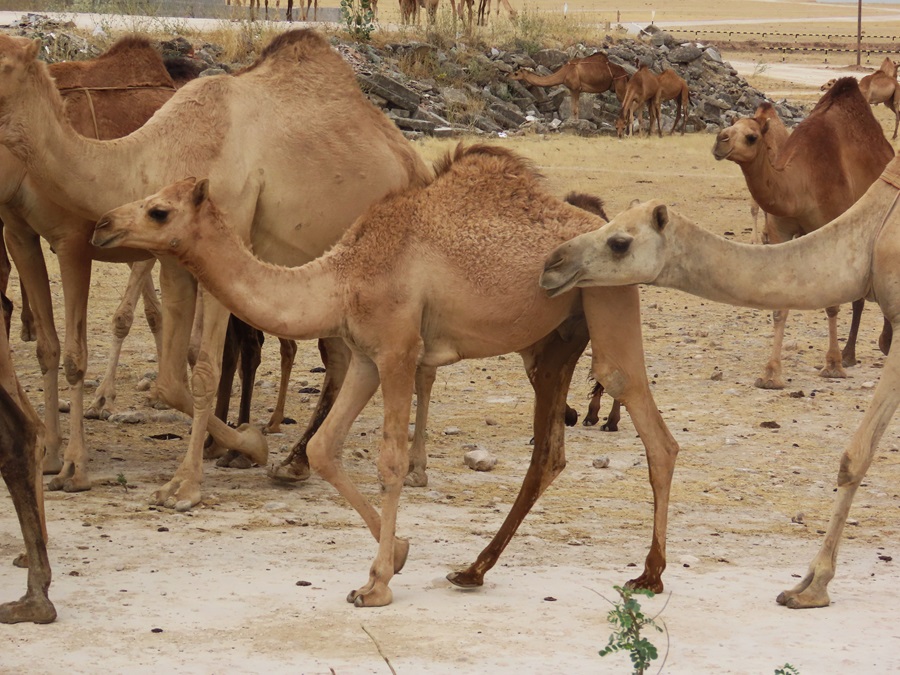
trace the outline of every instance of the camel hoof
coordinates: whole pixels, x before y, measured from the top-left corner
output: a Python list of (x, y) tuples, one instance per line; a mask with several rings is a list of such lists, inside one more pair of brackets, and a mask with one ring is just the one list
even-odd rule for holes
[(108, 420), (112, 413), (109, 409), (102, 407), (99, 408), (93, 405), (84, 412), (83, 416), (85, 419)]
[(448, 573), (445, 578), (452, 584), (460, 588), (475, 588), (483, 586), (483, 575), (465, 569), (464, 571)]
[(20, 338), (22, 342), (37, 342), (37, 336), (36, 331), (33, 326), (22, 324), (20, 331)]
[(51, 601), (45, 597), (30, 597), (26, 595), (17, 601), (0, 604), (0, 623), (9, 624), (24, 622), (29, 622), (41, 624), (47, 624), (53, 622), (58, 615)]
[(599, 422), (599, 419), (588, 416), (583, 419), (582, 425), (587, 427), (594, 426)]
[(212, 437), (209, 437), (204, 445), (202, 459), (207, 460), (219, 459), (227, 455), (229, 451), (228, 449), (217, 444)]
[(244, 469), (248, 469), (253, 466), (252, 461), (237, 451), (233, 450), (228, 450), (225, 454), (216, 461), (216, 466), (222, 468)]
[(394, 543), (394, 572), (397, 573), (401, 571), (407, 561), (410, 545), (408, 539), (396, 537)]
[(779, 378), (771, 378), (767, 379), (759, 378), (756, 381), (754, 386), (761, 389), (775, 390), (785, 389), (785, 384), (783, 380)]
[(298, 462), (299, 463), (275, 464), (271, 464), (268, 469), (268, 475), (270, 479), (281, 482), (294, 483), (308, 480), (311, 472), (308, 463)]
[(347, 597), (347, 601), (357, 607), (377, 607), (390, 605), (392, 601), (392, 592), (389, 587), (384, 587), (383, 591), (377, 591), (373, 589), (364, 592), (358, 591), (352, 591)]
[(821, 377), (830, 378), (841, 379), (849, 377), (845, 371), (842, 366), (836, 365), (837, 366), (826, 367), (822, 369), (819, 373)]
[(62, 490), (67, 493), (71, 493), (87, 491), (91, 490), (92, 486), (90, 481), (85, 478), (77, 478), (73, 476), (72, 478), (66, 479), (62, 486)]
[(664, 585), (661, 579), (657, 576), (653, 576), (643, 573), (642, 575), (625, 583), (625, 588), (630, 589), (641, 589), (650, 591), (656, 594), (661, 593), (664, 589)]
[(428, 478), (426, 472), (423, 470), (418, 470), (410, 469), (407, 474), (404, 480), (404, 485), (408, 487), (426, 487), (428, 484)]
[(607, 432), (616, 432), (619, 430), (617, 424), (615, 423), (610, 424), (609, 421), (601, 426), (601, 430)]
[(805, 591), (798, 594), (790, 592), (781, 592), (776, 599), (777, 603), (791, 609), (805, 609), (826, 607), (830, 605), (830, 599), (827, 592), (820, 595), (809, 594)]
[(564, 419), (566, 427), (572, 427), (576, 425), (578, 420), (579, 413), (574, 409), (568, 406), (566, 406), (565, 414)]
[(844, 368), (856, 366), (859, 362), (855, 355), (856, 354), (848, 354), (842, 356), (842, 365)]
[(29, 562), (28, 558), (27, 553), (22, 553), (15, 557), (12, 564), (16, 567), (26, 569), (29, 567)]
[(261, 430), (248, 423), (244, 423), (235, 430), (242, 436), (239, 452), (244, 455), (252, 462), (258, 465), (265, 466), (268, 459), (268, 448), (267, 441)]

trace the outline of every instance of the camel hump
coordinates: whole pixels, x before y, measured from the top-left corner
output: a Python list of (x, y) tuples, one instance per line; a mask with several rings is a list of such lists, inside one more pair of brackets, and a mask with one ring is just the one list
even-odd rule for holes
[(773, 104), (768, 101), (763, 101), (758, 106), (755, 112), (755, 117), (760, 120), (778, 118), (778, 114)]
[(317, 31), (310, 29), (298, 29), (284, 32), (270, 41), (262, 51), (254, 66), (273, 58), (288, 58), (292, 60), (303, 60), (315, 57), (323, 52), (330, 52), (331, 48), (328, 42)]
[(457, 166), (482, 163), (486, 160), (496, 160), (498, 165), (490, 171), (494, 176), (499, 173), (516, 175), (529, 174), (537, 179), (540, 175), (530, 161), (510, 150), (499, 146), (484, 144), (475, 144), (467, 146), (463, 143), (459, 143), (453, 151), (448, 153), (434, 164), (435, 179), (447, 173)]
[(141, 35), (131, 34), (118, 39), (109, 49), (98, 57), (100, 59), (115, 58), (120, 57), (130, 51), (150, 49), (154, 51), (152, 44), (148, 38)]
[(609, 219), (605, 211), (603, 200), (597, 196), (573, 191), (566, 196), (564, 201), (576, 207), (589, 212), (602, 218), (608, 223)]

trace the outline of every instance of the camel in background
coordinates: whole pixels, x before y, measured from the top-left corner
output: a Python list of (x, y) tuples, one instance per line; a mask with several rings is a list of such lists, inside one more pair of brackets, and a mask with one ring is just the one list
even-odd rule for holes
[(649, 68), (646, 64), (642, 64), (634, 75), (628, 80), (619, 116), (615, 124), (618, 136), (622, 138), (625, 132), (630, 136), (632, 135), (633, 124), (635, 113), (637, 113), (639, 135), (642, 124), (643, 106), (647, 105), (649, 118), (648, 137), (652, 136), (652, 129), (655, 118), (659, 135), (662, 138), (660, 115), (660, 99), (661, 93), (659, 79)]
[[(753, 246), (732, 242), (710, 233), (655, 200), (624, 212), (600, 230), (578, 237), (556, 249), (547, 260), (540, 284), (553, 296), (583, 287), (646, 283), (677, 289), (715, 301), (748, 307), (810, 309), (833, 306), (865, 296), (875, 299), (894, 330), (900, 328), (900, 212), (896, 208), (900, 193), (900, 158), (894, 158), (860, 200), (828, 224), (799, 239), (775, 246)], [(778, 595), (777, 602), (790, 608), (823, 607), (830, 603), (827, 587), (835, 573), (837, 553), (846, 519), (856, 492), (872, 462), (877, 445), (900, 404), (900, 350), (888, 352), (871, 403), (840, 460), (834, 506), (821, 548), (796, 586)], [(585, 312), (590, 319), (592, 309), (585, 300)]]
[(657, 77), (660, 91), (660, 102), (674, 101), (676, 114), (670, 134), (674, 134), (678, 121), (682, 119), (681, 135), (684, 135), (690, 103), (690, 94), (687, 82), (671, 69), (666, 69)]
[[(889, 57), (885, 58), (878, 70), (860, 79), (859, 86), (863, 96), (870, 105), (875, 106), (882, 103), (894, 113), (895, 119), (895, 126), (892, 139), (897, 139), (900, 122), (900, 85), (897, 80), (897, 66)], [(823, 92), (831, 89), (838, 80), (832, 79), (820, 88)]]
[[(479, 0), (479, 5), (477, 15), (478, 16), (477, 23), (482, 26), (487, 24), (487, 20), (490, 15), (491, 7), (491, 0)], [(518, 12), (513, 8), (508, 0), (497, 0), (496, 9), (496, 15), (499, 17), (501, 3), (508, 12), (511, 19), (518, 17)]]
[[(327, 250), (368, 205), (391, 191), (426, 180), (429, 172), (401, 133), (360, 91), (352, 70), (321, 35), (310, 29), (283, 33), (270, 42), (255, 63), (237, 75), (201, 78), (183, 87), (138, 131), (114, 142), (90, 142), (72, 132), (63, 114), (62, 104), (43, 64), (36, 60), (39, 43), (0, 35), (0, 57), (6, 65), (0, 75), (0, 141), (27, 163), (28, 170), (69, 209), (93, 217), (186, 175), (211, 173), (221, 202), (243, 238), (263, 260), (298, 266)], [(172, 480), (153, 493), (152, 502), (185, 511), (200, 502), (204, 435), (207, 428), (221, 446), (240, 451), (254, 463), (264, 465), (269, 457), (265, 436), (252, 425), (233, 430), (211, 415), (229, 313), (213, 298), (205, 298), (203, 332), (198, 360), (188, 390), (185, 363), (195, 306), (196, 280), (171, 260), (162, 259), (160, 281), (163, 288), (164, 346), (156, 387), (160, 400), (195, 416), (188, 451)], [(329, 360), (333, 387), (339, 387), (338, 358)], [(342, 340), (330, 340), (327, 349), (347, 352)], [(272, 144), (271, 135), (277, 128), (280, 141)]]
[[(860, 92), (855, 78), (841, 79), (822, 97), (808, 117), (785, 138), (770, 104), (763, 104), (753, 118), (741, 118), (718, 135), (713, 151), (715, 158), (731, 160), (740, 166), (753, 198), (768, 215), (766, 232), (769, 243), (779, 243), (808, 234), (841, 214), (860, 198), (895, 154)], [(839, 307), (828, 307), (829, 344), (822, 377), (847, 377), (844, 367), (855, 364), (856, 329), (851, 330), (843, 354), (838, 346), (836, 317)], [(772, 351), (763, 375), (756, 381), (757, 388), (780, 389), (786, 385), (782, 374), (781, 353), (787, 310), (773, 313), (775, 332)], [(854, 303), (854, 316), (862, 312), (863, 301), (858, 297)], [(782, 140), (770, 141), (767, 135), (774, 131)], [(852, 322), (858, 329), (858, 318)]]
[(530, 71), (520, 68), (509, 76), (511, 80), (522, 81), (532, 86), (547, 87), (562, 84), (570, 90), (573, 117), (579, 120), (579, 101), (581, 93), (603, 93), (613, 89), (620, 101), (624, 100), (628, 78), (627, 72), (620, 66), (611, 62), (605, 54), (598, 53), (588, 57), (570, 60), (550, 76), (540, 76)]
[[(175, 257), (199, 277), (206, 288), (250, 324), (285, 337), (342, 336), (351, 346), (353, 355), (346, 380), (327, 418), (308, 446), (311, 465), (357, 509), (380, 545), (366, 585), (350, 593), (347, 600), (359, 606), (387, 605), (393, 597), (388, 583), (405, 562), (409, 544), (395, 535), (399, 498), (407, 466), (407, 430), (417, 369), (518, 351), (535, 392), (533, 456), (519, 494), (499, 533), (469, 568), (447, 577), (458, 586), (479, 586), (538, 497), (565, 466), (563, 412), (571, 375), (591, 333), (594, 375), (627, 407), (647, 451), (654, 497), (654, 535), (643, 573), (633, 584), (660, 591), (665, 560), (666, 511), (677, 445), (664, 425), (649, 389), (640, 343), (638, 294), (635, 287), (608, 289), (593, 298), (598, 311), (586, 326), (582, 319), (582, 297), (576, 292), (550, 300), (535, 283), (546, 252), (574, 233), (591, 231), (605, 221), (547, 195), (529, 164), (505, 149), (488, 146), (461, 147), (436, 166), (436, 176), (428, 185), (397, 192), (370, 207), (332, 250), (299, 269), (261, 263), (237, 238), (224, 213), (208, 198), (208, 181), (189, 179), (173, 184), (154, 195), (109, 212), (98, 222), (93, 241), (97, 246), (146, 246)], [(352, 423), (381, 384), (384, 413), (378, 468), (384, 487), (381, 516), (354, 484), (340, 461), (341, 447)], [(299, 302), (284, 304), (284, 297), (298, 298)]]

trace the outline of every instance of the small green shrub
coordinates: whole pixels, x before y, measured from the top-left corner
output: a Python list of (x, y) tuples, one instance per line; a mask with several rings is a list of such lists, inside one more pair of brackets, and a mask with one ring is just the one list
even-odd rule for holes
[(654, 597), (654, 592), (644, 589), (632, 589), (615, 586), (614, 590), (621, 596), (621, 602), (615, 602), (607, 617), (614, 629), (605, 648), (598, 653), (603, 656), (620, 651), (628, 652), (634, 668), (633, 675), (643, 675), (652, 661), (658, 658), (658, 650), (648, 639), (641, 634), (644, 628), (651, 627), (662, 633), (663, 629), (656, 624), (653, 618), (645, 616), (635, 595)]
[(372, 33), (375, 29), (375, 17), (370, 0), (341, 0), (340, 6), (342, 19), (348, 31), (353, 38), (363, 41), (368, 41), (371, 37)]

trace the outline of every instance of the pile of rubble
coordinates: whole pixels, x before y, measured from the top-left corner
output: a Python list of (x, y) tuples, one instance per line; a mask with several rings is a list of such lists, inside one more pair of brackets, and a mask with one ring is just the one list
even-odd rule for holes
[[(577, 45), (566, 50), (544, 49), (532, 54), (491, 48), (484, 52), (458, 41), (448, 48), (421, 42), (395, 43), (382, 48), (331, 38), (334, 45), (353, 68), (364, 91), (409, 136), (469, 133), (507, 134), (569, 130), (583, 135), (612, 134), (620, 106), (614, 93), (581, 95), (579, 119), (574, 119), (569, 92), (563, 85), (550, 88), (530, 87), (508, 77), (517, 68), (530, 68), (540, 75), (549, 75), (570, 59), (601, 51), (631, 74), (641, 62), (657, 73), (670, 67), (687, 81), (691, 95), (686, 131), (716, 132), (726, 125), (729, 115), (749, 116), (766, 96), (748, 84), (720, 55), (715, 48), (694, 43), (677, 43), (671, 35), (655, 30), (640, 40), (608, 38), (598, 46)], [(88, 40), (69, 31), (69, 25), (56, 23), (40, 15), (28, 14), (9, 27), (10, 32), (44, 40), (43, 56), (47, 61), (94, 57), (102, 51)], [(160, 44), (164, 55), (192, 58), (203, 76), (228, 72), (247, 64), (221, 63), (223, 49), (205, 42), (194, 45), (181, 36)], [(775, 106), (788, 127), (801, 121), (807, 112), (803, 107), (779, 100)], [(663, 128), (672, 126), (671, 104), (663, 104)]]

